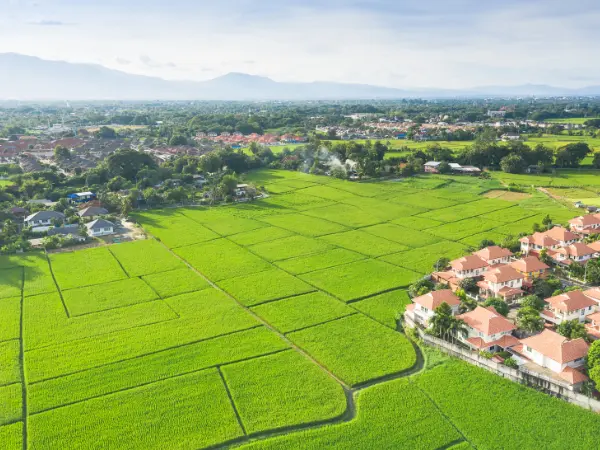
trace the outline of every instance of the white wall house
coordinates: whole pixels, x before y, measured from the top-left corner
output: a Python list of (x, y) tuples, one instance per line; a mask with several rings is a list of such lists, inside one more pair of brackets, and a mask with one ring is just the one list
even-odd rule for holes
[(37, 232), (41, 232), (46, 231), (50, 228), (54, 227), (54, 224), (57, 223), (62, 224), (65, 218), (65, 215), (59, 212), (55, 211), (40, 211), (27, 216), (24, 220), (25, 224), (30, 227), (32, 227), (32, 231)]
[(442, 303), (446, 303), (451, 307), (453, 316), (457, 314), (460, 303), (460, 299), (448, 288), (443, 290), (433, 291), (427, 294), (414, 298), (412, 304), (407, 305), (404, 315), (405, 321), (409, 326), (416, 325), (420, 325), (426, 328), (430, 326), (429, 320), (435, 315), (435, 309), (439, 307)]
[(597, 251), (583, 243), (574, 243), (548, 252), (548, 255), (557, 262), (565, 264), (569, 264), (572, 262), (583, 263), (597, 256)]
[(500, 314), (492, 307), (485, 307), (477, 306), (474, 310), (458, 316), (457, 317), (465, 322), (468, 332), (467, 336), (459, 335), (459, 340), (474, 349), (494, 351), (500, 348), (504, 349), (518, 344), (519, 342), (512, 334), (512, 330), (516, 329), (515, 325)]
[(577, 320), (582, 323), (585, 322), (587, 316), (595, 312), (597, 303), (593, 298), (591, 298), (580, 291), (570, 291), (556, 296), (545, 299), (546, 305), (546, 309), (542, 310), (540, 314), (546, 321), (556, 324), (560, 324), (564, 321)]
[(481, 276), (488, 268), (488, 263), (476, 255), (469, 255), (452, 261), (451, 260), (450, 265), (456, 277), (461, 279)]
[(531, 252), (538, 253), (544, 249), (557, 249), (560, 247), (560, 243), (556, 240), (545, 234), (546, 233), (537, 232), (532, 235), (521, 238), (519, 240), (521, 244), (521, 252), (527, 255)]
[(584, 234), (588, 234), (600, 232), (600, 214), (587, 214), (589, 215), (581, 216), (577, 217), (569, 221), (569, 224), (571, 231)]
[(98, 219), (86, 224), (89, 235), (94, 237), (98, 236), (102, 236), (114, 234), (114, 225), (112, 222), (102, 219)]
[(480, 289), (480, 295), (487, 297), (491, 296), (500, 297), (507, 301), (511, 301), (516, 298), (521, 297), (523, 293), (522, 288), (524, 277), (525, 276), (509, 265), (505, 265), (490, 270), (485, 273), (482, 281), (476, 283)]
[(505, 264), (510, 263), (510, 258), (514, 255), (510, 250), (497, 246), (490, 246), (477, 251), (472, 254), (480, 258), (485, 261), (488, 265)]

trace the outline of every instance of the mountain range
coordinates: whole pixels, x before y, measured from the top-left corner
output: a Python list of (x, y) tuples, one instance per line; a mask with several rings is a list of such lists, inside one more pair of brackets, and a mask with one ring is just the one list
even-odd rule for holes
[(488, 86), (461, 90), (439, 89), (401, 89), (361, 84), (340, 83), (321, 81), (306, 83), (277, 82), (266, 77), (237, 73), (231, 73), (206, 81), (176, 81), (153, 77), (137, 75), (111, 69), (98, 65), (46, 60), (36, 57), (12, 53), (0, 53), (0, 100), (317, 100), (431, 98), (477, 97), (578, 96), (591, 96), (600, 95), (600, 85), (574, 89), (532, 84), (513, 86)]

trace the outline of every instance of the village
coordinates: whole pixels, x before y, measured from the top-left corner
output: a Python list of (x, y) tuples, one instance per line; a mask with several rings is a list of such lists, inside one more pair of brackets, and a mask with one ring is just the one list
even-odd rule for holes
[[(468, 255), (448, 262), (447, 266), (431, 274), (428, 280), (417, 283), (418, 290), (403, 314), (404, 327), (419, 331), (423, 336), (432, 335), (445, 340), (458, 349), (471, 351), (478, 358), (482, 357), (492, 361), (553, 382), (574, 392), (586, 391), (589, 379), (585, 372), (585, 362), (591, 342), (600, 339), (600, 289), (587, 283), (587, 264), (600, 258), (600, 241), (594, 239), (600, 235), (600, 214), (588, 214), (569, 220), (569, 229), (557, 226), (520, 238), (520, 251), (516, 253), (495, 245), (485, 247)], [(581, 279), (570, 276), (574, 272), (581, 274)]]

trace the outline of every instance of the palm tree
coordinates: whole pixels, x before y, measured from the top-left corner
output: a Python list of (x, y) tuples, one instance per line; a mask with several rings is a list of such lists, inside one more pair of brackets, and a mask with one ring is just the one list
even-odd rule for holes
[(452, 337), (452, 342), (461, 334), (465, 339), (468, 335), (468, 330), (466, 325), (464, 321), (453, 316), (451, 316), (450, 319), (448, 331), (450, 336)]
[(435, 309), (435, 315), (431, 318), (430, 323), (433, 334), (438, 337), (442, 338), (446, 340), (452, 319), (453, 319), (451, 307), (445, 302)]
[(518, 317), (518, 322), (519, 328), (531, 333), (537, 332), (543, 330), (544, 326), (544, 319), (536, 314), (526, 314)]

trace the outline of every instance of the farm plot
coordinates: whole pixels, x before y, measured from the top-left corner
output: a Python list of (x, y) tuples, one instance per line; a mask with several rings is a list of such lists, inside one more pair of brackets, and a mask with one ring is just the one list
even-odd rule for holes
[(300, 192), (302, 193), (330, 200), (339, 201), (355, 196), (353, 194), (341, 189), (337, 189), (333, 187), (318, 185), (320, 186), (315, 186), (304, 189)]
[(215, 239), (219, 237), (216, 233), (185, 216), (175, 211), (167, 211), (163, 212), (149, 212), (137, 213), (136, 216), (146, 230), (170, 248), (186, 246)]
[(289, 348), (281, 339), (264, 327), (259, 327), (211, 339), (160, 351), (135, 358), (116, 362), (38, 383), (30, 384), (28, 392), (30, 410), (35, 413), (63, 405), (84, 401), (89, 398), (97, 397), (142, 385), (224, 364), (236, 362), (258, 356), (274, 353)]
[(15, 383), (5, 386), (0, 386), (0, 426), (22, 419), (22, 388), (20, 383)]
[(358, 310), (377, 321), (393, 329), (396, 329), (396, 317), (404, 312), (405, 306), (411, 303), (407, 292), (403, 290), (396, 290), (378, 295), (356, 302), (352, 303), (352, 307)]
[(227, 392), (216, 369), (183, 376), (71, 405), (30, 416), (29, 440), (32, 449), (48, 449), (85, 448), (92, 442), (99, 448), (123, 449), (128, 448), (200, 448), (238, 437), (242, 432), (228, 398)]
[(224, 208), (222, 209), (186, 209), (182, 211), (182, 214), (199, 223), (221, 236), (226, 236), (243, 232), (247, 232), (264, 227), (262, 223), (251, 219), (233, 216), (230, 210)]
[(393, 220), (391, 223), (399, 225), (408, 228), (416, 230), (424, 230), (443, 224), (444, 222), (417, 216), (409, 216)]
[(347, 230), (347, 228), (339, 224), (333, 222), (302, 214), (282, 214), (264, 218), (263, 221), (275, 226), (281, 228), (306, 236), (313, 237), (342, 232)]
[(62, 291), (64, 300), (71, 315), (76, 316), (88, 314), (106, 310), (150, 301), (158, 298), (157, 294), (140, 278), (131, 278), (123, 280), (108, 283), (67, 290)]
[(416, 362), (416, 353), (409, 340), (402, 335), (393, 331), (362, 315), (354, 315), (288, 334), (289, 338), (349, 385), (355, 385), (390, 374), (400, 372), (411, 368)]
[(225, 280), (218, 282), (219, 286), (242, 303), (248, 306), (302, 294), (313, 291), (314, 288), (297, 278), (279, 269), (273, 269), (255, 274)]
[(247, 247), (248, 250), (269, 261), (277, 261), (297, 257), (323, 252), (334, 248), (325, 242), (318, 240), (309, 238), (302, 236), (292, 236)]
[(489, 230), (484, 232), (470, 236), (461, 240), (460, 242), (472, 247), (478, 248), (482, 241), (486, 240), (487, 241), (492, 240), (495, 244), (499, 244), (507, 235), (493, 231), (494, 230)]
[(127, 278), (127, 276), (117, 261), (107, 248), (101, 247), (65, 253), (56, 253), (49, 256), (53, 272), (60, 289), (69, 289), (98, 284), (102, 284)]
[[(32, 252), (21, 255), (6, 255), (0, 256), (0, 272), (4, 269), (15, 269), (20, 268), (24, 271), (23, 292), (24, 296), (56, 291), (56, 285), (52, 276), (46, 255), (42, 253)], [(0, 276), (0, 285), (2, 279)]]
[(17, 422), (9, 425), (0, 426), (0, 442), (2, 442), (6, 450), (22, 450), (23, 446), (23, 422)]
[(295, 275), (341, 265), (363, 259), (366, 259), (364, 255), (342, 248), (337, 248), (322, 253), (294, 258), (276, 262), (275, 264), (282, 269)]
[(435, 197), (432, 196), (430, 192), (424, 192), (411, 195), (401, 195), (389, 200), (396, 202), (413, 206), (425, 210), (431, 210), (444, 208), (456, 205), (458, 202), (446, 199)]
[(110, 250), (120, 263), (126, 272), (130, 277), (134, 277), (181, 268), (185, 267), (183, 263), (173, 255), (158, 242), (153, 239), (148, 240), (142, 240), (110, 246)]
[(475, 217), (467, 219), (445, 224), (428, 230), (428, 232), (435, 235), (448, 240), (458, 240), (463, 239), (474, 234), (478, 234), (491, 229), (497, 226), (497, 222), (484, 219), (480, 217)]
[(229, 236), (228, 239), (242, 246), (245, 246), (257, 244), (287, 237), (294, 233), (291, 231), (274, 226), (267, 226), (262, 228)]
[[(453, 360), (424, 373), (417, 378), (418, 385), (431, 396), (441, 410), (463, 433), (476, 447), (491, 449), (529, 449), (550, 448), (588, 449), (597, 447), (597, 431), (600, 426), (600, 417), (596, 414), (533, 390), (457, 360)], [(531, 433), (532, 427), (540, 428), (549, 423), (554, 423), (560, 416), (561, 427), (546, 427), (544, 433)], [(464, 393), (467, 388), (469, 392), (469, 401), (465, 401)]]
[(189, 268), (185, 268), (143, 276), (142, 278), (161, 298), (165, 298), (204, 289), (209, 287), (209, 283), (205, 279)]
[(4, 342), (0, 342), (0, 386), (6, 385), (19, 382), (21, 378), (20, 373), (20, 344), (18, 340), (11, 340)]
[(387, 239), (359, 230), (355, 230), (347, 232), (329, 235), (319, 238), (330, 243), (368, 256), (375, 257), (396, 252), (407, 250), (409, 247)]
[(378, 260), (365, 260), (308, 273), (300, 276), (300, 278), (342, 300), (349, 301), (360, 299), (400, 287), (408, 286), (419, 278), (418, 274), (410, 270), (402, 269)]
[(245, 450), (268, 450), (291, 449), (308, 450), (332, 448), (349, 449), (409, 449), (432, 450), (447, 448), (453, 443), (461, 439), (461, 435), (444, 417), (430, 400), (414, 385), (404, 378), (368, 388), (357, 394), (357, 417), (349, 422), (299, 432), (266, 440), (260, 440), (241, 447)]
[(82, 339), (130, 328), (171, 320), (178, 318), (177, 314), (172, 311), (165, 302), (157, 301), (151, 301), (89, 314), (67, 318), (66, 312), (60, 297), (58, 293), (53, 293), (29, 297), (25, 298), (23, 319), (26, 350), (63, 343), (78, 339)]
[(482, 215), (481, 217), (487, 220), (496, 222), (501, 223), (510, 223), (518, 221), (534, 215), (536, 211), (528, 210), (524, 209), (519, 206), (514, 206), (512, 207), (496, 211)]
[(439, 258), (444, 257), (453, 259), (463, 255), (466, 250), (466, 246), (462, 244), (449, 241), (442, 241), (434, 244), (405, 252), (398, 253), (381, 257), (380, 259), (397, 266), (409, 269), (422, 274), (426, 274), (431, 273), (434, 269), (434, 265)]
[[(390, 223), (376, 225), (362, 229), (362, 231), (396, 242), (403, 244), (406, 246), (414, 248), (425, 246), (438, 242), (443, 239), (428, 232), (418, 231)], [(404, 249), (408, 250), (409, 248)]]
[(20, 324), (21, 300), (18, 296), (10, 298), (0, 299), (0, 342), (12, 339), (16, 339), (20, 337)]
[(292, 350), (221, 367), (222, 372), (245, 429), (250, 434), (266, 430), (330, 419), (340, 415), (346, 410), (346, 401), (344, 392), (341, 386), (318, 367), (297, 352)]
[(281, 332), (286, 333), (311, 326), (355, 313), (353, 309), (338, 300), (320, 292), (314, 292), (256, 306), (252, 308), (253, 311)]
[(517, 235), (521, 233), (532, 233), (533, 226), (535, 223), (542, 224), (542, 220), (545, 219), (543, 215), (536, 214), (536, 215), (511, 223), (502, 225), (497, 227), (492, 230), (494, 232), (503, 234), (508, 235)]
[(513, 204), (501, 200), (491, 199), (484, 199), (465, 204), (462, 204), (442, 209), (427, 212), (419, 215), (420, 217), (448, 222), (453, 222), (475, 216), (479, 216), (490, 212), (510, 207)]
[(23, 282), (23, 268), (19, 267), (14, 267), (12, 268), (0, 269), (0, 299), (11, 297), (20, 296)]
[(408, 205), (396, 203), (392, 203), (380, 199), (356, 197), (350, 199), (346, 199), (342, 202), (358, 207), (364, 215), (374, 217), (380, 219), (380, 221), (387, 221), (400, 217), (414, 215), (424, 211), (426, 211), (426, 209)]
[(225, 239), (220, 239), (211, 242), (184, 247), (175, 249), (175, 253), (184, 259), (196, 269), (213, 281), (217, 281), (238, 276), (254, 273), (266, 270), (272, 267), (270, 264), (247, 250)]
[(360, 209), (354, 206), (339, 203), (332, 206), (321, 208), (316, 208), (305, 212), (305, 214), (323, 219), (353, 228), (367, 226), (382, 222), (384, 220), (370, 216)]
[(282, 194), (265, 199), (261, 201), (261, 204), (270, 206), (276, 208), (281, 208), (301, 211), (333, 204), (333, 201), (301, 193), (295, 190), (294, 192)]

